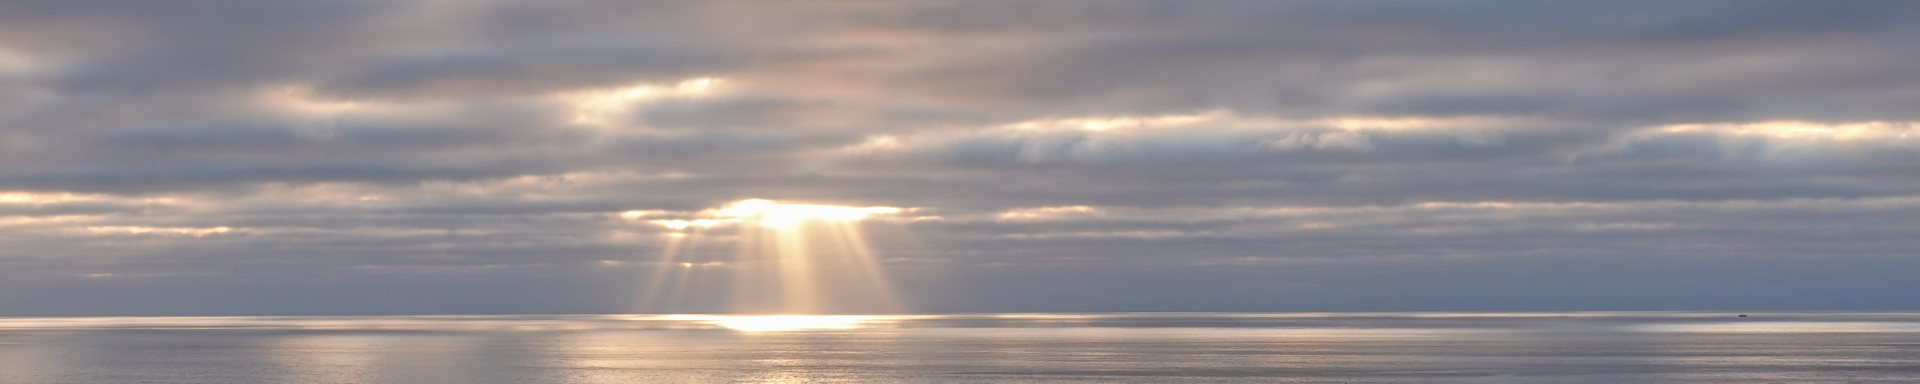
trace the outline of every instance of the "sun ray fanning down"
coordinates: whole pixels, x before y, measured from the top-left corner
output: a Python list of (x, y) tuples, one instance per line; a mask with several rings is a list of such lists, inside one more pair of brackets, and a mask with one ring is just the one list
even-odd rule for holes
[[(903, 209), (891, 207), (857, 207), (787, 203), (752, 198), (677, 218), (650, 221), (667, 229), (654, 270), (649, 275), (641, 305), (650, 312), (678, 312), (690, 286), (711, 283), (701, 278), (723, 278), (729, 280), (730, 300), (724, 307), (733, 312), (774, 314), (895, 313), (903, 308), (862, 229), (863, 221), (873, 216), (897, 214)], [(697, 250), (721, 239), (730, 239), (735, 250), (730, 261), (708, 261), (699, 258)], [(622, 215), (632, 220), (644, 215)]]

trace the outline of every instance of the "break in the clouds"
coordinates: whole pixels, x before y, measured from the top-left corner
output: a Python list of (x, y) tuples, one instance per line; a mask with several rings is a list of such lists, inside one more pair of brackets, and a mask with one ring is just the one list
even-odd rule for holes
[[(0, 314), (186, 314), (615, 312), (630, 310), (668, 236), (712, 210), (743, 199), (901, 208), (868, 221), (869, 234), (908, 306), (925, 311), (1597, 309), (1912, 309), (1920, 288), (1906, 273), (1920, 265), (1920, 3), (1905, 1), (1101, 1), (564, 1), (528, 2), (368, 1), (0, 2)], [(699, 267), (726, 268), (719, 244), (692, 254)]]

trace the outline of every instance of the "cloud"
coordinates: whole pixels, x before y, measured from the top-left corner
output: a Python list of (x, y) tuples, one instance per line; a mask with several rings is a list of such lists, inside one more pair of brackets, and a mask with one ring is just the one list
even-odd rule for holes
[[(859, 1), (247, 2), (205, 0), (180, 3), (81, 1), (0, 4), (0, 242), (0, 314), (102, 314), (144, 299), (181, 303), (182, 313), (297, 313), (272, 297), (337, 297), (341, 313), (406, 312), (381, 294), (396, 289), (421, 289), (408, 300), (456, 302), (423, 310), (454, 312), (620, 311), (672, 231), (653, 220), (698, 220), (700, 213), (743, 199), (903, 210), (868, 222), (881, 255), (929, 310), (1634, 309), (1720, 305), (1755, 280), (1810, 271), (1761, 288), (1776, 293), (1806, 288), (1782, 308), (1897, 308), (1916, 289), (1882, 270), (1911, 264), (1913, 199), (1920, 194), (1919, 108), (1920, 6), (1910, 2), (1673, 1), (1469, 2), (1121, 1)], [(702, 255), (724, 257), (727, 236), (718, 232)], [(1288, 292), (1312, 292), (1328, 299), (1262, 299)], [(1512, 299), (1445, 299), (1436, 292)]]

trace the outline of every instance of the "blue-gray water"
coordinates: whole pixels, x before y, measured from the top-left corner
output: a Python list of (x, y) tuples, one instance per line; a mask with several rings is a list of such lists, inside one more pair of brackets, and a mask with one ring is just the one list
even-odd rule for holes
[(1671, 383), (1698, 382), (1751, 383), (1920, 382), (1920, 313), (1755, 313), (1740, 319), (1733, 313), (1607, 312), (1597, 313), (1168, 314), (1000, 315), (792, 318), (585, 315), (575, 316), (115, 318), (0, 318), (0, 383), (1060, 383)]

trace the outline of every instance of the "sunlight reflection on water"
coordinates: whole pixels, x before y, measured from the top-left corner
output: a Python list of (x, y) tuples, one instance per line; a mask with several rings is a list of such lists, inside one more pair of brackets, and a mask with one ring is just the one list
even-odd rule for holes
[(664, 315), (333, 317), (76, 318), (0, 318), (0, 383), (150, 382), (155, 383), (492, 383), (705, 383), (709, 382), (794, 383), (1133, 382), (1137, 383), (1260, 382), (1446, 383), (1451, 382), (1576, 383), (1655, 382), (1912, 382), (1920, 379), (1920, 313), (1760, 313), (1745, 320), (1712, 313), (1627, 313), (1411, 314), (1003, 314), (880, 316), (766, 316)]

